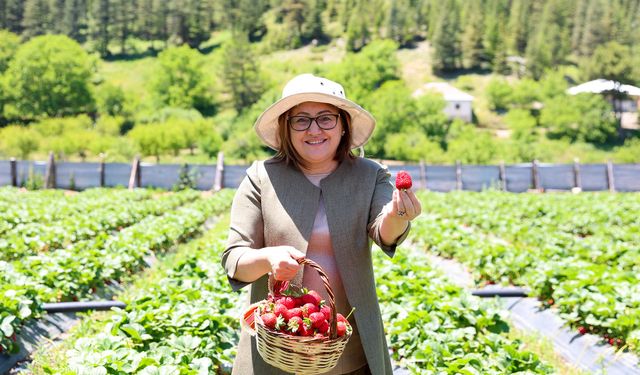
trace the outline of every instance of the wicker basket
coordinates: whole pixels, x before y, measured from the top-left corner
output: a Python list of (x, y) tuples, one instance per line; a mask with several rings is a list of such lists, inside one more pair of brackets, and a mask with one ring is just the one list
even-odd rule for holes
[(351, 335), (349, 331), (342, 337), (337, 337), (337, 315), (333, 290), (329, 284), (327, 275), (318, 264), (308, 259), (298, 259), (299, 264), (310, 266), (318, 272), (328, 293), (331, 310), (329, 337), (321, 338), (294, 336), (266, 329), (257, 310), (255, 316), (255, 330), (257, 334), (257, 349), (264, 361), (275, 367), (291, 373), (300, 374), (318, 374), (326, 372), (335, 367)]

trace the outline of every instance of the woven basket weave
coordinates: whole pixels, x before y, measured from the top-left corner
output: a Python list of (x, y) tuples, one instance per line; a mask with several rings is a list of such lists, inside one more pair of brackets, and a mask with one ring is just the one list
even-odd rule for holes
[(269, 330), (264, 325), (257, 310), (255, 314), (255, 329), (257, 333), (257, 348), (260, 355), (268, 364), (288, 372), (298, 374), (318, 374), (326, 372), (335, 367), (351, 335), (349, 331), (342, 337), (337, 337), (337, 315), (333, 290), (329, 284), (327, 275), (318, 264), (311, 260), (302, 258), (297, 261), (301, 264), (309, 266), (317, 271), (321, 278), (329, 296), (329, 301), (331, 309), (331, 315), (329, 337), (321, 338), (294, 336)]

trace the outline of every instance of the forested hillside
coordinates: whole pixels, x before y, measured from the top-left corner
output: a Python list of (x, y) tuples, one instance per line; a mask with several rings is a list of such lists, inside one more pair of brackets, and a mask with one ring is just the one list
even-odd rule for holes
[[(38, 158), (53, 150), (62, 159), (96, 159), (101, 153), (109, 160), (128, 160), (137, 153), (160, 161), (205, 161), (223, 149), (233, 160), (244, 161), (270, 154), (252, 134), (251, 126), (257, 115), (277, 98), (284, 82), (295, 74), (310, 71), (343, 82), (348, 95), (376, 115), (379, 126), (365, 153), (378, 158), (448, 163), (458, 160), (467, 163), (520, 162), (535, 158), (545, 161), (568, 161), (576, 157), (586, 161), (638, 161), (640, 145), (636, 131), (622, 131), (609, 102), (599, 95), (566, 95), (566, 88), (598, 77), (640, 86), (640, 0), (510, 0), (288, 0), (284, 1), (180, 0), (3, 0), (0, 11), (0, 157)], [(424, 82), (445, 80), (475, 96), (473, 125), (447, 119), (441, 112), (445, 102), (435, 94), (415, 98), (411, 93)]]

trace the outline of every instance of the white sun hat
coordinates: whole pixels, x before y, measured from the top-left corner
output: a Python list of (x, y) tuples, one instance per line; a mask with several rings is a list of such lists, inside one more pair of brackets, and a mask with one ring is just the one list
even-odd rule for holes
[(355, 103), (346, 98), (343, 87), (336, 82), (309, 74), (303, 74), (295, 77), (286, 84), (283, 90), (281, 99), (265, 110), (256, 121), (254, 127), (258, 135), (266, 145), (275, 150), (280, 149), (280, 140), (278, 134), (278, 117), (298, 104), (305, 102), (318, 102), (330, 104), (347, 112), (351, 118), (351, 134), (352, 138), (351, 149), (363, 146), (371, 135), (375, 127), (375, 120), (371, 114)]

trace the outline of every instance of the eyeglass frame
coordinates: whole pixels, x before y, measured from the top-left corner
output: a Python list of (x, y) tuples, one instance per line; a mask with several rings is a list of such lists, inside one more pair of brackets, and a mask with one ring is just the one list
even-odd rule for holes
[[(330, 130), (334, 129), (337, 125), (340, 118), (340, 113), (326, 113), (313, 117), (301, 115), (288, 116), (286, 121), (290, 128), (295, 131), (306, 131), (310, 128), (312, 123), (315, 122), (318, 127), (323, 130)], [(296, 117), (301, 118), (305, 118), (309, 121), (307, 126), (303, 129), (297, 129), (293, 127), (291, 123), (291, 119)], [(319, 124), (317, 120), (323, 116), (334, 116), (335, 120), (334, 125), (328, 128), (323, 127)]]

